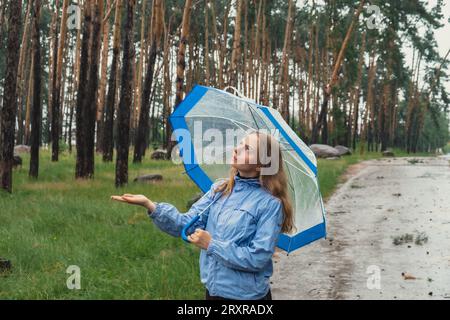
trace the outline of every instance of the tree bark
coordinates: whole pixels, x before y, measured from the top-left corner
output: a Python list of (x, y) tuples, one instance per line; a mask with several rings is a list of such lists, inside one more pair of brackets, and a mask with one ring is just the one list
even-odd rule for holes
[(77, 130), (77, 147), (76, 178), (93, 178), (94, 170), (94, 140), (95, 136), (96, 100), (98, 81), (98, 64), (100, 36), (100, 14), (103, 2), (102, 0), (89, 0), (86, 4), (84, 10), (83, 41), (82, 39), (80, 74), (76, 116)]
[(364, 57), (366, 49), (366, 35), (365, 31), (362, 35), (362, 42), (360, 50), (359, 60), (358, 67), (358, 72), (356, 86), (354, 90), (354, 118), (352, 138), (352, 145), (354, 152), (356, 149), (356, 144), (358, 132), (359, 110), (360, 94), (362, 82), (363, 71), (364, 61)]
[(24, 31), (23, 31), (21, 44), (20, 49), (20, 53), (18, 69), (17, 89), (18, 103), (18, 119), (18, 123), (17, 142), (22, 144), (23, 140), (24, 129), (23, 120), (23, 96), (27, 97), (27, 89), (24, 90), (24, 83), (29, 81), (31, 77), (32, 72), (29, 72), (30, 76), (27, 80), (26, 77), (26, 71), (25, 65), (28, 63), (25, 63), (25, 55), (29, 53), (28, 46), (28, 41), (30, 26), (30, 13), (32, 5), (32, 2), (30, 1), (27, 6), (25, 17)]
[(30, 158), (29, 177), (38, 178), (39, 168), (39, 148), (41, 140), (41, 120), (42, 116), (41, 103), (41, 65), (40, 42), (40, 31), (39, 27), (40, 13), (40, 0), (35, 0), (33, 9), (32, 30), (33, 30), (32, 35), (33, 59), (32, 65), (33, 65), (32, 71), (34, 80), (33, 81), (33, 103), (31, 113), (31, 153)]
[(279, 76), (278, 89), (278, 94), (276, 98), (278, 100), (280, 96), (282, 97), (281, 108), (281, 115), (288, 123), (289, 119), (289, 99), (288, 101), (289, 93), (289, 53), (291, 45), (292, 32), (293, 26), (293, 11), (297, 1), (289, 0), (287, 21), (286, 22), (284, 42), (283, 49), (280, 74)]
[[(184, 8), (180, 41), (177, 57), (177, 69), (176, 84), (176, 88), (175, 109), (181, 103), (184, 97), (185, 92), (184, 83), (186, 63), (185, 58), (186, 44), (187, 46), (190, 30), (190, 15), (192, 3), (192, 0), (186, 0)], [(173, 141), (169, 141), (168, 150), (169, 158), (174, 145)], [(171, 135), (172, 129), (170, 122), (169, 124), (169, 131)]]
[(103, 0), (94, 0), (92, 11), (93, 16), (92, 23), (92, 32), (90, 42), (90, 59), (88, 85), (87, 94), (84, 107), (85, 115), (84, 124), (86, 141), (85, 146), (86, 147), (84, 168), (86, 178), (93, 178), (94, 174), (95, 150), (95, 128), (97, 109), (97, 100), (99, 73), (99, 62), (101, 26), (103, 7)]
[(134, 62), (134, 54), (135, 56), (133, 39), (134, 21), (134, 10), (135, 0), (129, 0), (127, 3), (127, 11), (124, 29), (122, 72), (121, 91), (118, 113), (118, 128), (117, 147), (116, 170), (115, 186), (120, 187), (128, 183), (128, 165), (129, 143), (130, 117), (130, 107), (132, 103), (132, 87), (133, 83), (132, 66)]
[(122, 0), (117, 0), (116, 4), (113, 37), (113, 53), (111, 67), (105, 111), (105, 120), (103, 136), (103, 161), (107, 162), (111, 162), (113, 158), (114, 143), (113, 138), (114, 116), (115, 107), (116, 103), (117, 83), (118, 64), (120, 49), (121, 27), (121, 16)]
[(3, 104), (1, 109), (0, 144), (0, 178), (1, 188), (12, 194), (12, 172), (14, 145), (15, 124), (17, 108), (17, 78), (19, 58), (17, 54), (20, 48), (19, 38), (21, 23), (21, 11), (22, 1), (13, 1), (9, 3), (8, 34), (6, 54), (5, 84), (3, 94)]
[(59, 134), (60, 130), (59, 126), (60, 120), (61, 97), (60, 93), (61, 89), (61, 84), (63, 65), (63, 59), (66, 35), (67, 31), (67, 9), (69, 4), (69, 0), (64, 0), (62, 8), (62, 15), (60, 28), (60, 32), (59, 43), (57, 53), (54, 57), (56, 60), (56, 76), (53, 77), (54, 81), (53, 85), (52, 102), (52, 117), (51, 126), (52, 148), (52, 161), (58, 161), (59, 149)]
[(239, 65), (241, 53), (241, 27), (242, 15), (243, 1), (236, 1), (236, 14), (234, 35), (233, 44), (233, 48), (232, 52), (231, 63), (229, 71), (230, 80), (229, 81), (229, 85), (233, 87), (237, 88), (238, 80), (239, 69)]
[(140, 163), (145, 155), (145, 151), (147, 147), (148, 136), (150, 131), (149, 124), (149, 114), (151, 101), (150, 96), (153, 85), (154, 71), (156, 62), (156, 58), (161, 49), (161, 40), (163, 32), (164, 18), (163, 0), (154, 0), (154, 4), (152, 12), (152, 28), (151, 45), (148, 59), (147, 68), (144, 84), (144, 88), (142, 96), (142, 106), (140, 111), (138, 131), (136, 135), (133, 162), (136, 163)]
[(53, 87), (55, 82), (54, 77), (56, 76), (57, 60), (56, 61), (58, 38), (58, 32), (57, 28), (59, 4), (59, 0), (55, 0), (54, 7), (54, 12), (52, 18), (50, 32), (49, 61), (48, 95), (47, 100), (47, 118), (46, 135), (48, 138), (48, 142), (50, 143), (52, 138), (51, 129), (52, 118), (53, 110)]
[[(101, 70), (100, 83), (98, 96), (99, 96), (98, 100), (96, 122), (97, 120), (97, 129), (96, 136), (97, 134), (96, 152), (102, 152), (102, 141), (104, 121), (104, 111), (106, 90), (107, 74), (108, 57), (109, 49), (109, 28), (110, 30), (109, 20), (105, 17), (102, 23), (102, 47)], [(107, 0), (107, 11), (112, 9), (111, 1)]]

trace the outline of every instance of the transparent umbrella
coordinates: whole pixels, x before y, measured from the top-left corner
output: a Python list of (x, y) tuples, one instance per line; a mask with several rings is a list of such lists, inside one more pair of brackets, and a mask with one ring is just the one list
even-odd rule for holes
[[(230, 158), (233, 148), (251, 131), (266, 131), (274, 136), (280, 144), (284, 166), (288, 179), (288, 188), (294, 211), (296, 231), (291, 234), (282, 234), (279, 238), (278, 247), (286, 251), (291, 252), (314, 241), (326, 237), (325, 212), (317, 178), (317, 161), (314, 154), (289, 126), (275, 109), (257, 104), (247, 99), (234, 95), (222, 90), (197, 85), (192, 90), (173, 112), (169, 119), (180, 147), (180, 155), (187, 173), (203, 192), (208, 192), (214, 180), (228, 177), (230, 166)], [(182, 236), (186, 240), (185, 230), (196, 221), (192, 221), (184, 230)]]

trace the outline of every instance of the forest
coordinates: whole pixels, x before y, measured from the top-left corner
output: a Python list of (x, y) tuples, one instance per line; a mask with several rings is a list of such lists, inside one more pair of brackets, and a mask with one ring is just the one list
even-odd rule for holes
[(429, 152), (446, 146), (449, 139), (449, 92), (446, 86), (450, 49), (445, 56), (440, 55), (434, 31), (448, 22), (442, 12), (444, 1), (438, 0), (432, 5), (426, 1), (304, 0), (167, 0), (28, 0), (14, 1), (0, 0), (0, 170), (1, 188), (11, 192), (14, 145), (31, 146), (29, 176), (37, 179), (39, 175), (39, 153), (42, 147), (51, 151), (51, 162), (57, 162), (62, 150), (76, 153), (74, 176), (78, 179), (94, 178), (95, 155), (100, 154), (104, 162), (115, 162), (115, 186), (127, 185), (129, 160), (139, 164), (149, 153), (149, 149), (171, 149), (173, 145), (168, 117), (196, 84), (219, 88), (234, 87), (245, 96), (261, 104), (277, 109), (304, 142), (347, 146), (359, 153), (400, 148), (408, 153)]

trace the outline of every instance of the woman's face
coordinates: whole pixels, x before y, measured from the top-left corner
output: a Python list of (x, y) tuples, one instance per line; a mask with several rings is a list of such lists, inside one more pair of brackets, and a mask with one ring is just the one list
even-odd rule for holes
[(238, 146), (234, 149), (232, 159), (232, 166), (242, 172), (252, 172), (256, 171), (257, 165), (258, 143), (258, 138), (256, 134), (250, 134), (243, 139)]

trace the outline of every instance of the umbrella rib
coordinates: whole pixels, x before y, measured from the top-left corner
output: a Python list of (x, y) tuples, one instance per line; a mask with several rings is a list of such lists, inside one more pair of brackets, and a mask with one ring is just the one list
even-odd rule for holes
[(260, 127), (259, 127), (253, 112), (253, 107), (247, 102), (248, 107), (249, 105), (250, 112), (254, 120), (256, 126), (259, 131)]

